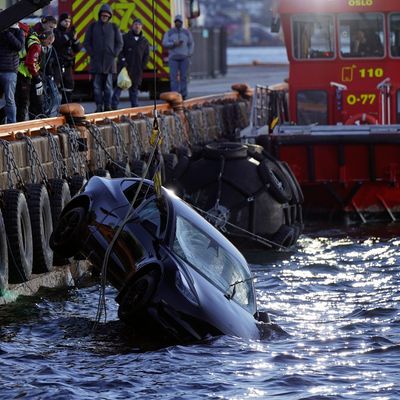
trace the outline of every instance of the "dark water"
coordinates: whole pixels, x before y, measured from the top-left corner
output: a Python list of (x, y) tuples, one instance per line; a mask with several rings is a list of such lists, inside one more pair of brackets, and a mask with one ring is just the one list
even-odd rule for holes
[(117, 320), (113, 289), (107, 288), (107, 322), (103, 322), (96, 331), (92, 331), (97, 309), (98, 287), (94, 286), (55, 293), (47, 292), (33, 299), (26, 299), (12, 306), (0, 309), (0, 398), (69, 399), (193, 399), (200, 398), (223, 399), (400, 399), (400, 255), (398, 251), (400, 226), (376, 226), (363, 228), (312, 230), (302, 236), (294, 250), (286, 253), (251, 252), (246, 254), (258, 279), (256, 283), (259, 307), (268, 311), (280, 329), (267, 331), (266, 339), (255, 341), (226, 336), (204, 343), (164, 347), (160, 349), (140, 346), (129, 336)]

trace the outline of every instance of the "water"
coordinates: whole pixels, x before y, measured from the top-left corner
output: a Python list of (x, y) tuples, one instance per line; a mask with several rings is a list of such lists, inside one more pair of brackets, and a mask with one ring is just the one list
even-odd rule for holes
[(228, 65), (246, 65), (251, 64), (254, 62), (260, 63), (281, 64), (288, 64), (288, 60), (286, 50), (286, 48), (282, 46), (282, 47), (265, 46), (263, 47), (231, 47), (227, 49), (227, 61)]
[(154, 348), (151, 344), (135, 341), (117, 320), (112, 288), (107, 288), (108, 322), (101, 323), (97, 331), (92, 331), (97, 309), (98, 286), (55, 292), (47, 292), (36, 298), (23, 300), (15, 305), (0, 309), (0, 372), (1, 398), (80, 399), (195, 399), (199, 398), (222, 399), (400, 399), (400, 283), (399, 226), (348, 228), (310, 228), (301, 237), (294, 251), (282, 253), (254, 251), (245, 253), (257, 278), (256, 284), (259, 308), (268, 311), (279, 329), (267, 331), (266, 339), (255, 341), (226, 336), (204, 343)]

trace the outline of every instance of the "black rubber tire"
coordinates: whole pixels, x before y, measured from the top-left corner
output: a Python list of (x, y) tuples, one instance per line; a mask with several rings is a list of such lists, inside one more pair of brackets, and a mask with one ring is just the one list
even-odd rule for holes
[(106, 178), (111, 178), (111, 176), (108, 170), (106, 169), (100, 168), (93, 171), (93, 176), (105, 177)]
[(190, 163), (190, 158), (186, 156), (183, 155), (179, 157), (178, 162), (174, 169), (173, 174), (173, 181), (177, 181), (184, 175), (188, 168)]
[(280, 167), (274, 162), (273, 162), (266, 159), (260, 163), (258, 167), (259, 176), (263, 183), (267, 186), (270, 193), (278, 202), (283, 203), (288, 203), (292, 198), (292, 193), (291, 188), (285, 175)]
[(87, 210), (83, 207), (75, 207), (62, 215), (50, 238), (50, 245), (57, 256), (67, 258), (72, 257), (79, 253), (82, 248), (82, 233), (86, 226), (87, 220)]
[(131, 163), (131, 170), (134, 175), (134, 176), (141, 177), (142, 177), (147, 167), (147, 163), (145, 161), (141, 160), (133, 160)]
[(33, 245), (31, 223), (27, 201), (25, 196), (19, 189), (10, 189), (3, 192), (3, 216), (8, 240), (9, 270), (9, 283), (19, 283), (24, 282), (30, 279), (32, 273), (33, 257)]
[(247, 153), (248, 157), (251, 157), (260, 162), (264, 160), (266, 158), (264, 153), (264, 149), (262, 146), (254, 144), (246, 144), (247, 148)]
[(3, 217), (0, 210), (0, 297), (8, 287), (8, 281), (9, 271), (8, 260), (7, 239), (5, 227)]
[(43, 273), (53, 271), (53, 252), (49, 244), (50, 237), (53, 230), (53, 224), (50, 201), (49, 195), (46, 188), (43, 184), (36, 183), (26, 185), (27, 193), (27, 200), (31, 222), (33, 246), (33, 273)]
[(288, 248), (293, 245), (296, 240), (297, 240), (296, 235), (296, 231), (294, 227), (283, 224), (273, 236), (271, 239), (272, 242), (277, 245), (283, 247)]
[(133, 279), (123, 291), (124, 292), (118, 300), (119, 304), (118, 315), (121, 320), (127, 322), (134, 322), (137, 320), (137, 316), (143, 314), (155, 293), (160, 280), (160, 271), (157, 269), (151, 269), (148, 273), (142, 274), (138, 277)]
[(84, 185), (86, 182), (86, 178), (80, 175), (76, 174), (75, 174), (70, 177), (69, 182), (70, 192), (71, 198), (75, 196), (80, 190)]
[(243, 144), (234, 142), (213, 142), (215, 143), (210, 143), (205, 146), (203, 150), (203, 157), (207, 159), (220, 159), (222, 156), (226, 159), (242, 159), (247, 157), (247, 146)]
[(115, 178), (130, 177), (130, 168), (129, 163), (128, 163), (121, 161), (115, 161), (109, 165), (109, 168), (107, 168), (110, 172), (110, 174), (111, 178)]
[(165, 180), (162, 184), (168, 184), (173, 182), (174, 180), (174, 171), (178, 162), (178, 158), (176, 154), (170, 153), (166, 153), (168, 154), (163, 154), (164, 166), (165, 176)]
[(287, 162), (283, 161), (280, 161), (280, 164), (283, 170), (289, 175), (289, 179), (288, 180), (292, 187), (293, 193), (294, 191), (294, 196), (296, 203), (298, 203), (302, 204), (304, 201), (304, 195), (301, 188), (299, 183), (293, 172)]
[(57, 223), (62, 210), (65, 206), (71, 199), (71, 195), (69, 186), (66, 180), (60, 179), (49, 179), (50, 191), (50, 199), (53, 227), (55, 227)]

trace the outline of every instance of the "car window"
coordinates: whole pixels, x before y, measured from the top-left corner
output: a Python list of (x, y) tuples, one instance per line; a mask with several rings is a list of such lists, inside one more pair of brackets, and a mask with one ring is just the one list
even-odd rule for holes
[(215, 240), (210, 237), (196, 226), (181, 216), (177, 216), (176, 227), (176, 231), (173, 246), (173, 251), (186, 261), (202, 275), (222, 291), (229, 297), (242, 306), (252, 312), (254, 304), (252, 278), (249, 270), (247, 264), (243, 264), (234, 257)]

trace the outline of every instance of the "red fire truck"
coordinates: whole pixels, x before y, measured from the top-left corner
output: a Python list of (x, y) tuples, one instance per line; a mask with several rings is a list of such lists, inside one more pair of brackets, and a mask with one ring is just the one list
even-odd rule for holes
[[(167, 60), (167, 53), (162, 47), (163, 34), (172, 26), (175, 15), (179, 14), (184, 16), (186, 27), (189, 20), (196, 18), (200, 15), (199, 0), (144, 0), (138, 1), (116, 0), (53, 0), (50, 6), (42, 11), (55, 16), (65, 13), (72, 15), (72, 21), (80, 41), (83, 42), (86, 31), (89, 25), (98, 18), (98, 13), (102, 4), (109, 3), (113, 11), (112, 21), (118, 25), (122, 33), (126, 32), (130, 29), (135, 18), (140, 18), (143, 23), (143, 31), (151, 46), (151, 53), (150, 60), (144, 73), (141, 90), (148, 91), (152, 95), (169, 89), (169, 70)], [(88, 72), (89, 58), (84, 48), (77, 55), (75, 61), (75, 79), (78, 88), (89, 87), (89, 81), (90, 77)], [(154, 72), (156, 79), (157, 93), (154, 89)], [(154, 44), (153, 41), (153, 25), (154, 29)]]

